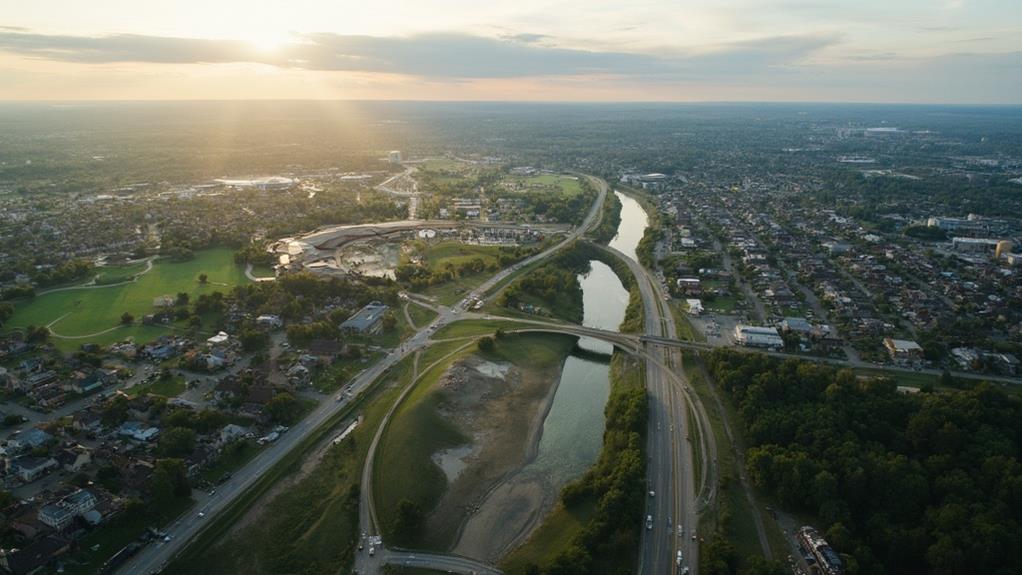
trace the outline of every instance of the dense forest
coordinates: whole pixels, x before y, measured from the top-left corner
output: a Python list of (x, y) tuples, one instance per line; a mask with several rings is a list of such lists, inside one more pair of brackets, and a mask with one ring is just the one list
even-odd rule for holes
[(1017, 551), (1022, 545), (1022, 468), (1019, 464), (1019, 446), (1022, 435), (1022, 401), (984, 382), (968, 390), (911, 394), (900, 393), (890, 379), (861, 379), (846, 370), (789, 360), (783, 362), (756, 354), (716, 351), (707, 358), (711, 372), (736, 406), (748, 446), (748, 474), (756, 486), (774, 495), (785, 508), (815, 519), (832, 546), (845, 556), (849, 574), (932, 573), (942, 575), (983, 573), (1003, 575), (1022, 572), (1022, 556)]

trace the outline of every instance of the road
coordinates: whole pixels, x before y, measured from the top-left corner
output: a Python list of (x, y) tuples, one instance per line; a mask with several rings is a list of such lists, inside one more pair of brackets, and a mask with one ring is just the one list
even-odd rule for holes
[[(679, 573), (686, 565), (693, 574), (698, 572), (698, 542), (691, 537), (697, 525), (700, 506), (697, 491), (692, 440), (696, 436), (702, 441), (700, 492), (706, 491), (707, 477), (715, 463), (715, 444), (705, 411), (685, 380), (684, 371), (678, 350), (653, 344), (647, 347), (646, 374), (649, 407), (648, 456), (647, 481), (652, 495), (647, 496), (647, 528), (643, 531), (640, 554), (639, 574)], [(621, 252), (609, 247), (605, 249), (627, 263), (635, 278), (642, 297), (644, 312), (644, 328), (647, 336), (677, 340), (676, 326), (659, 283), (641, 264)], [(689, 404), (695, 417), (689, 418)], [(677, 560), (679, 550), (683, 559)]]

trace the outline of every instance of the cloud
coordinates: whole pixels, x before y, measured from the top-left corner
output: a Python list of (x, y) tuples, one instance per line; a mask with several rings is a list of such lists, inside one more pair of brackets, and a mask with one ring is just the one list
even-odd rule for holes
[(639, 76), (657, 78), (717, 77), (762, 72), (778, 66), (796, 65), (817, 51), (838, 42), (835, 36), (783, 36), (717, 46), (701, 52), (666, 52), (657, 54), (560, 48), (547, 35), (520, 33), (497, 38), (460, 34), (425, 34), (403, 37), (384, 37), (322, 33), (303, 34), (274, 51), (261, 51), (242, 41), (149, 36), (126, 34), (97, 37), (40, 34), (0, 29), (0, 50), (28, 57), (78, 63), (146, 62), (151, 63), (229, 63), (248, 62), (309, 70), (404, 74), (434, 79), (475, 79), (547, 76)]

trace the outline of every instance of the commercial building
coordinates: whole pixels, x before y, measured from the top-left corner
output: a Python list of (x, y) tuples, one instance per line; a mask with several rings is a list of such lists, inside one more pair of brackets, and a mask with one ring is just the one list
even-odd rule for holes
[(955, 237), (952, 241), (953, 250), (960, 253), (975, 254), (980, 254), (994, 256), (999, 250), (999, 240), (994, 239), (976, 238), (969, 238)]
[(987, 231), (989, 227), (980, 217), (974, 214), (969, 214), (968, 218), (934, 217), (930, 217), (927, 221), (927, 226), (940, 228), (946, 232), (958, 235), (976, 235)]
[(920, 345), (916, 341), (895, 339), (889, 337), (884, 339), (884, 346), (887, 350), (891, 358), (897, 361), (910, 361), (923, 359), (923, 351)]
[(741, 345), (749, 347), (778, 348), (783, 347), (784, 343), (776, 328), (772, 327), (749, 326), (741, 324), (736, 325), (734, 333), (736, 342)]
[(382, 321), (384, 314), (387, 310), (388, 306), (377, 301), (373, 301), (365, 306), (341, 324), (341, 330), (364, 334), (374, 334), (379, 333), (382, 329)]

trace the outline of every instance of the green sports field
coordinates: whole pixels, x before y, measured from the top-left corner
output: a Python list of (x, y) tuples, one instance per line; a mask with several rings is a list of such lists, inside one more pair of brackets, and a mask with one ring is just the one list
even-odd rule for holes
[[(5, 327), (9, 329), (30, 326), (50, 326), (53, 342), (62, 349), (76, 349), (80, 344), (92, 342), (106, 345), (132, 336), (139, 343), (169, 333), (170, 328), (162, 326), (144, 326), (140, 324), (141, 318), (155, 310), (153, 303), (154, 298), (164, 295), (176, 296), (180, 291), (189, 293), (193, 301), (198, 295), (215, 291), (228, 292), (235, 286), (249, 281), (244, 274), (244, 268), (234, 263), (231, 250), (226, 249), (213, 249), (197, 252), (193, 260), (175, 264), (167, 260), (157, 260), (152, 269), (130, 283), (92, 287), (64, 288), (39, 295), (31, 300), (18, 303), (14, 315)], [(137, 318), (134, 326), (120, 326), (120, 316), (128, 311)], [(209, 279), (207, 285), (200, 285), (197, 278), (200, 273), (206, 273)], [(144, 266), (138, 267), (133, 266), (130, 271), (136, 273), (144, 270)], [(102, 273), (116, 276), (112, 269)]]

